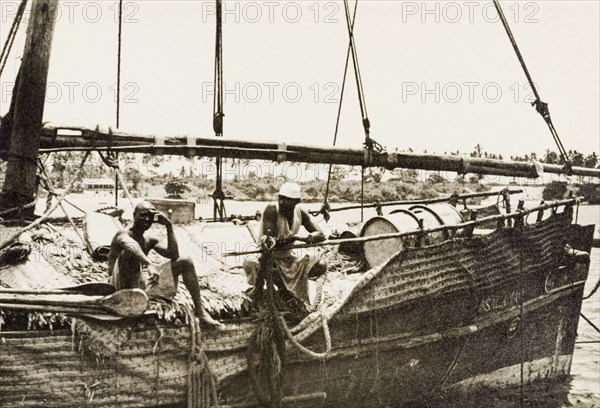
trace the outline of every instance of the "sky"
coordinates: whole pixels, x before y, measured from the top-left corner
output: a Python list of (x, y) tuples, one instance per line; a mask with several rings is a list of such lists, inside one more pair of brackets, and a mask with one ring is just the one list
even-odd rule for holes
[[(355, 38), (372, 138), (391, 150), (470, 153), (478, 143), (488, 152), (510, 156), (556, 148), (546, 124), (531, 105), (531, 91), (491, 1), (429, 1), (363, 0), (358, 3)], [(348, 42), (344, 2), (319, 0), (275, 1), (243, 1), (224, 1), (223, 54), (225, 97), (224, 138), (273, 141), (327, 146), (332, 145)], [(142, 134), (214, 137), (212, 127), (215, 24), (214, 1), (124, 1), (122, 53), (122, 99), (119, 130)], [(552, 118), (565, 147), (586, 153), (600, 152), (600, 2), (596, 1), (501, 1), (502, 6), (543, 100), (549, 103)], [(54, 124), (116, 129), (117, 1), (60, 1), (51, 57), (44, 120)], [(364, 137), (353, 70), (349, 67), (338, 136), (338, 146), (360, 147)], [(6, 112), (24, 42), (24, 21), (0, 82), (0, 115)], [(0, 39), (3, 44), (20, 0), (0, 0)]]

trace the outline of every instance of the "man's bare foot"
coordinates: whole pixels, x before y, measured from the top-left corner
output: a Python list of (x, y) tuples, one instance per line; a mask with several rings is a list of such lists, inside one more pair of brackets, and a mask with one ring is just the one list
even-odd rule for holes
[(207, 311), (203, 309), (199, 314), (198, 312), (196, 317), (203, 323), (211, 327), (219, 329), (223, 327), (222, 323), (214, 319), (210, 315)]

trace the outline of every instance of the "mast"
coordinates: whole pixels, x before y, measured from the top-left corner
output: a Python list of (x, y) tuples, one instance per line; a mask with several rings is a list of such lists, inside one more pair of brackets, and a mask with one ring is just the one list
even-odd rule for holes
[(53, 33), (58, 8), (57, 0), (32, 0), (31, 14), (27, 32), (24, 54), (14, 92), (14, 110), (9, 111), (13, 115), (8, 152), (7, 168), (2, 192), (0, 196), (0, 210), (19, 209), (4, 215), (5, 219), (22, 215), (33, 216), (34, 206), (24, 207), (34, 201), (37, 185), (36, 181), (38, 152), (39, 150), (47, 80)]

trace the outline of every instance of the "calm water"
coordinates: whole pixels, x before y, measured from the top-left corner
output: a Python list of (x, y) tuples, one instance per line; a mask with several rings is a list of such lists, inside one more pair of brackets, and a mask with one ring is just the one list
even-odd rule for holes
[[(585, 321), (580, 318), (577, 342), (589, 342), (576, 344), (571, 373), (573, 378), (568, 386), (559, 385), (542, 389), (527, 389), (525, 406), (545, 408), (577, 407), (586, 408), (600, 408), (600, 343), (594, 342), (600, 340), (600, 334)], [(486, 394), (476, 397), (470, 396), (468, 401), (444, 402), (428, 402), (426, 406), (432, 407), (520, 407), (519, 392), (511, 396)], [(600, 328), (600, 290), (591, 298), (584, 301), (581, 312)], [(579, 223), (583, 225), (596, 224), (596, 236), (599, 235), (598, 227), (600, 223), (600, 206), (583, 206), (579, 207)], [(265, 203), (255, 202), (232, 202), (227, 203), (228, 214), (250, 215), (264, 208)], [(593, 248), (591, 255), (590, 275), (586, 285), (586, 295), (590, 292), (600, 277), (600, 248)], [(94, 210), (100, 201), (104, 205), (112, 205), (115, 199), (110, 196), (100, 198), (96, 196), (79, 196), (71, 200), (85, 210)], [(328, 225), (350, 221), (360, 220), (360, 209), (334, 214)], [(212, 204), (198, 204), (196, 210), (197, 216), (212, 217)], [(539, 201), (535, 191), (525, 206), (535, 206)], [(127, 211), (131, 210), (125, 199), (121, 199), (120, 204)], [(69, 213), (75, 216), (82, 214), (67, 205)], [(38, 205), (38, 213), (43, 212), (44, 200), (39, 200)], [(364, 216), (368, 217), (375, 214), (374, 209), (366, 209)], [(320, 204), (308, 204), (309, 209), (318, 209)]]
[[(572, 369), (573, 378), (569, 397), (574, 403), (578, 399), (583, 400), (578, 405), (600, 407), (600, 343), (580, 343), (576, 345)], [(600, 290), (592, 297), (583, 302), (582, 313), (598, 327), (600, 327)], [(598, 233), (598, 227), (600, 223), (600, 206), (580, 206), (579, 213), (579, 223), (583, 225), (596, 224), (596, 237)], [(600, 278), (600, 248), (592, 248), (590, 274), (586, 286), (586, 296), (591, 291)], [(600, 341), (600, 334), (585, 321), (580, 318), (578, 334), (578, 341)], [(593, 401), (594, 405), (589, 402)]]

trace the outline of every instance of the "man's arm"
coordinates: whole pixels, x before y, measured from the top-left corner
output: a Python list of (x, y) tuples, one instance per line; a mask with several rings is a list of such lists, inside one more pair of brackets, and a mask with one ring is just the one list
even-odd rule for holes
[(175, 260), (179, 258), (179, 254), (178, 245), (174, 232), (172, 224), (163, 214), (159, 214), (159, 218), (156, 222), (160, 224), (165, 226), (167, 231), (167, 236), (166, 243), (164, 239), (162, 240), (155, 239), (154, 243), (153, 248), (158, 254), (168, 259)]
[(261, 222), (259, 231), (259, 235), (256, 240), (258, 246), (262, 248), (270, 247), (275, 243), (274, 238), (277, 232), (276, 230), (277, 226), (277, 211), (276, 206), (272, 204), (268, 204), (265, 209), (261, 218)]
[[(148, 284), (154, 284), (158, 282), (159, 276), (158, 272), (138, 242), (133, 239), (129, 234), (127, 230), (124, 230), (116, 235), (114, 241), (121, 249), (134, 256), (140, 263), (142, 265), (146, 267), (149, 275)], [(112, 268), (109, 261), (109, 266)]]
[(302, 224), (305, 229), (309, 232), (309, 234), (305, 241), (310, 244), (311, 243), (321, 242), (325, 240), (325, 236), (323, 232), (317, 224), (306, 210), (302, 208), (301, 210), (302, 218)]
[(277, 230), (276, 232), (277, 226), (277, 209), (275, 205), (269, 203), (264, 210), (261, 222), (262, 222), (260, 234), (262, 236), (269, 236), (273, 237), (276, 236)]
[(117, 235), (115, 240), (118, 246), (123, 250), (136, 257), (143, 266), (147, 266), (151, 264), (151, 262), (137, 241), (136, 241), (130, 236), (126, 230), (124, 230)]

